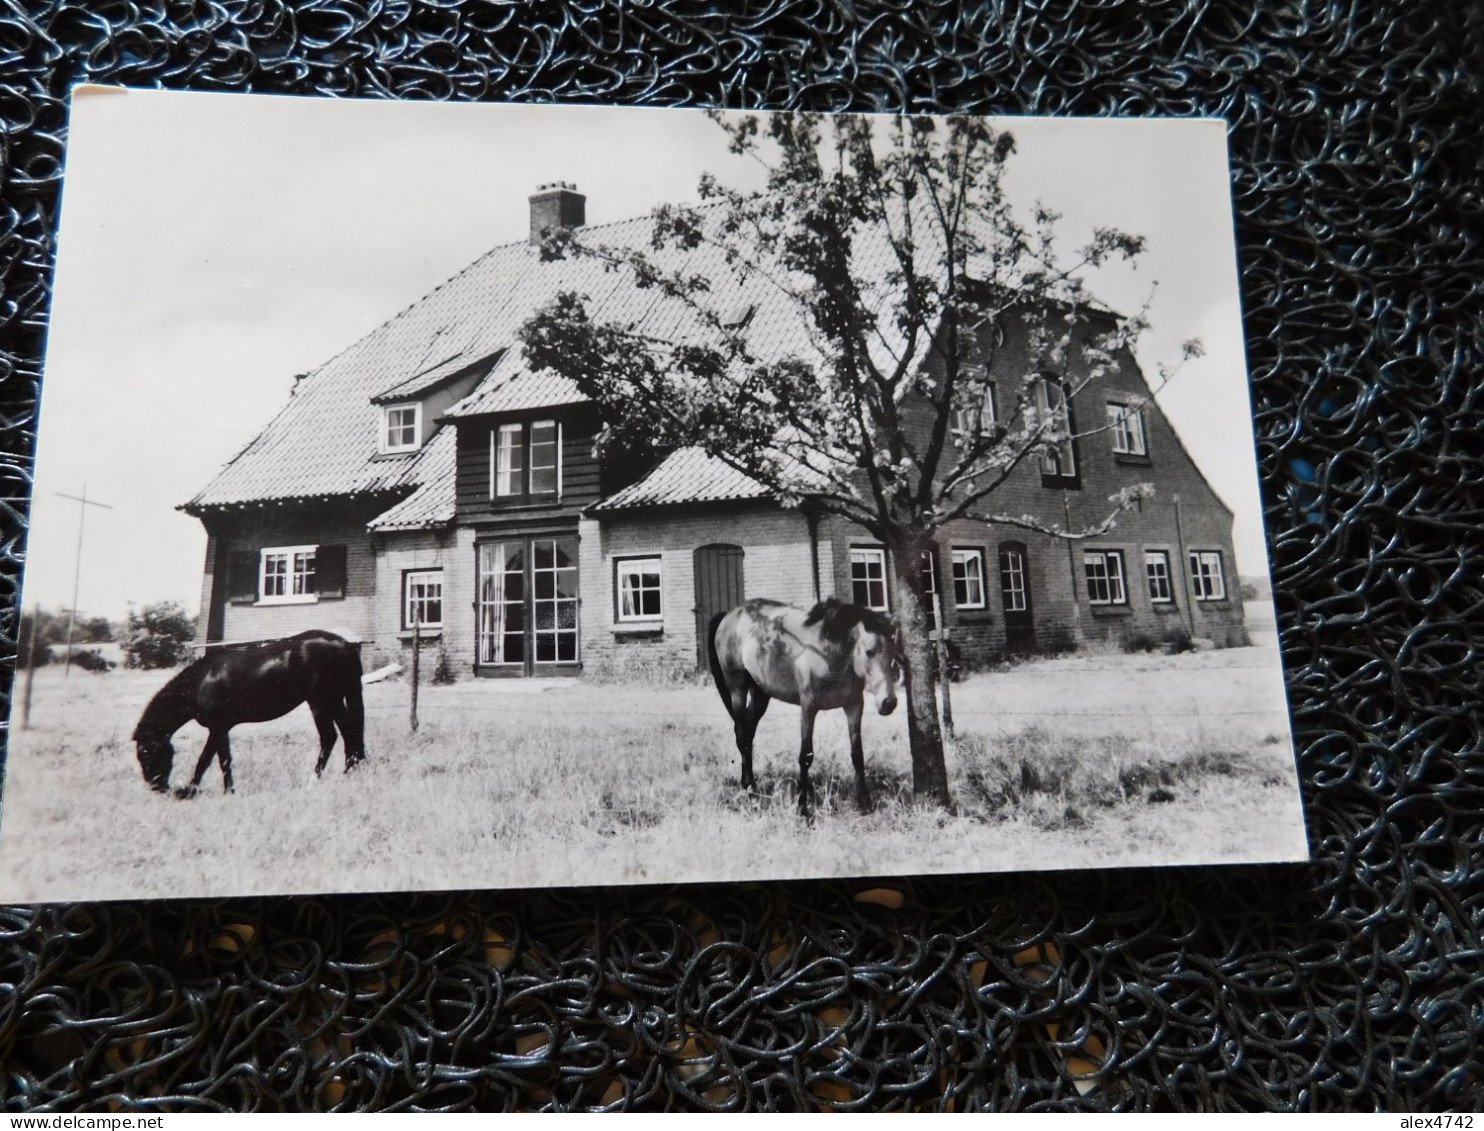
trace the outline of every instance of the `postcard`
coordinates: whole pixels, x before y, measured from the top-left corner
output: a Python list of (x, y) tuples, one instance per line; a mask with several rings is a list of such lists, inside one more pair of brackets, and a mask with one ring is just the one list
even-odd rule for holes
[(354, 101), (83, 87), (74, 93), (24, 592), (23, 628), (0, 814), (0, 899), (30, 901), (850, 877), (1305, 860), (1307, 851), (1259, 504), (1223, 123), (1212, 120), (982, 119)]

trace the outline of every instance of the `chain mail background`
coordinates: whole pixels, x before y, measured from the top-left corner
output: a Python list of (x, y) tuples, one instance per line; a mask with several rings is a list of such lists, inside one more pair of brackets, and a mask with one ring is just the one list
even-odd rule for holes
[(516, 5), (446, 0), (226, 0), (46, 3), (0, 0), (0, 277), (0, 429), (8, 686), (68, 91), (75, 81), (324, 95), (1015, 113), (1220, 115), (1230, 122), (1246, 325), (1266, 515), (1314, 861), (1305, 867), (1162, 870), (958, 880), (229, 901), (0, 909), (0, 1091), (5, 1109), (564, 1108), (1097, 1108), (1477, 1110), (1484, 1092), (1483, 769), (1476, 716), (1481, 620), (1480, 364), (1484, 359), (1481, 25), (1459, 2), (1014, 0), (988, 5), (791, 0), (730, 5), (736, 16), (687, 1)]

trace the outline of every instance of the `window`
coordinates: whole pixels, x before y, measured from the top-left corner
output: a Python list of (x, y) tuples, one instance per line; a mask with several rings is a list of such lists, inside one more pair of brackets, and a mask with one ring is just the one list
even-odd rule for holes
[(403, 628), (411, 630), (414, 626), (423, 629), (442, 627), (442, 569), (405, 572), (403, 576)]
[(491, 475), (490, 494), (492, 498), (510, 498), (561, 495), (561, 427), (559, 421), (545, 420), (525, 423), (509, 423), (501, 425), (491, 435)]
[(1189, 566), (1193, 593), (1196, 600), (1201, 601), (1226, 599), (1226, 595), (1221, 553), (1217, 551), (1190, 551), (1189, 556)]
[(415, 404), (386, 406), (383, 410), (383, 428), (381, 440), (381, 452), (388, 453), (412, 451), (420, 448), (421, 405)]
[(854, 547), (850, 551), (852, 595), (852, 603), (879, 611), (887, 611), (888, 605), (886, 578), (886, 551), (879, 547)]
[(1072, 429), (1071, 415), (1062, 383), (1054, 377), (1044, 377), (1037, 382), (1035, 388), (1037, 421), (1050, 421), (1043, 438), (1053, 441), (1053, 446), (1044, 451), (1041, 457), (1043, 479), (1074, 480), (1078, 474), (1074, 445), (1071, 437)]
[(937, 628), (937, 605), (939, 592), (937, 554), (935, 549), (923, 550), (920, 573), (922, 581), (926, 618), (929, 628)]
[(1089, 551), (1084, 554), (1084, 559), (1088, 598), (1092, 605), (1120, 605), (1128, 603), (1125, 588), (1122, 553), (1118, 551)]
[(311, 603), (317, 600), (316, 579), (316, 546), (266, 547), (260, 553), (258, 600), (263, 604)]
[(983, 385), (983, 397), (976, 423), (975, 410), (972, 404), (962, 406), (955, 410), (952, 421), (952, 432), (961, 437), (971, 437), (976, 434), (986, 435), (995, 433), (998, 418), (995, 399), (996, 395), (994, 382), (985, 381)]
[(1168, 553), (1161, 551), (1146, 551), (1144, 556), (1149, 597), (1152, 603), (1161, 604), (1173, 602)]
[(984, 609), (985, 604), (984, 553), (982, 549), (966, 548), (955, 548), (952, 552), (952, 564), (955, 605), (961, 609)]
[(1025, 554), (1021, 549), (1009, 546), (1002, 546), (999, 553), (1002, 594), (1006, 613), (1026, 612), (1028, 608), (1025, 571)]
[(656, 620), (662, 618), (662, 559), (657, 556), (639, 558), (619, 559), (615, 562), (617, 581), (617, 619), (621, 622)]
[(576, 537), (536, 537), (495, 543), (480, 543), (477, 550), (478, 586), (476, 601), (476, 664), (523, 666), (529, 675), (545, 664), (579, 663), (578, 584), (577, 543)]
[(1147, 445), (1142, 410), (1136, 407), (1116, 402), (1108, 402), (1107, 409), (1109, 429), (1113, 439), (1113, 451), (1118, 454), (1141, 456), (1147, 455)]

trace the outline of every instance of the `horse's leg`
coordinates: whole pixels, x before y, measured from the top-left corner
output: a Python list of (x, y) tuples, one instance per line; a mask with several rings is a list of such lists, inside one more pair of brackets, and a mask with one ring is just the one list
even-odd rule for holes
[(729, 710), (734, 722), (734, 735), (741, 759), (741, 786), (745, 789), (755, 789), (755, 780), (753, 770), (753, 741), (756, 725), (751, 723), (750, 699), (749, 690), (755, 691), (755, 687), (746, 676), (739, 678), (728, 678)]
[(216, 748), (218, 739), (217, 732), (213, 730), (208, 732), (208, 737), (199, 756), (190, 784), (177, 788), (175, 792), (176, 797), (182, 799), (194, 797), (199, 790), (199, 786), (207, 769), (216, 755)]
[(217, 749), (222, 735), (217, 731), (213, 729), (208, 732), (208, 737), (199, 757), (189, 786), (179, 792), (183, 795), (193, 795), (198, 789), (210, 764), (217, 755)]
[(851, 755), (856, 781), (856, 799), (859, 810), (863, 813), (868, 813), (871, 809), (871, 802), (866, 779), (862, 735), (862, 718), (864, 706), (864, 698), (859, 698), (846, 705), (845, 709), (849, 732), (851, 748)]
[(309, 704), (320, 739), (321, 748), (314, 770), (317, 777), (321, 775), (328, 761), (337, 737), (337, 732), (333, 707), (329, 701), (317, 697), (309, 700)]
[(753, 756), (755, 737), (758, 726), (771, 699), (754, 683), (747, 698), (745, 710), (746, 716), (746, 739), (745, 746), (739, 741), (743, 757), (743, 786), (755, 790), (756, 784), (753, 769)]
[(799, 757), (799, 813), (808, 819), (812, 815), (813, 789), (809, 773), (813, 758), (813, 734), (816, 711), (807, 696), (801, 702), (801, 743)]
[(223, 779), (224, 794), (234, 792), (232, 773), (232, 759), (228, 731), (224, 730), (221, 734), (217, 750), (217, 756)]

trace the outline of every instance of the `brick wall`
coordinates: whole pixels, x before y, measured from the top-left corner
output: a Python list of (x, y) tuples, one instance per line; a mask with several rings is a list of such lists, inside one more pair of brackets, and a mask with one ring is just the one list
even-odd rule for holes
[[(582, 630), (585, 668), (684, 671), (693, 668), (698, 658), (695, 607), (694, 551), (699, 547), (718, 543), (742, 546), (744, 597), (766, 597), (806, 607), (815, 601), (808, 526), (800, 513), (769, 506), (746, 507), (678, 508), (664, 515), (603, 514), (601, 520), (583, 519), (579, 532), (581, 539)], [(631, 626), (618, 623), (615, 610), (615, 558), (658, 554), (662, 562), (662, 619), (657, 625)], [(828, 585), (827, 556), (821, 574)]]
[[(1154, 493), (1134, 511), (1121, 515), (1108, 537), (1073, 543), (1007, 525), (957, 519), (938, 533), (938, 575), (949, 633), (972, 663), (985, 661), (1005, 650), (1004, 609), (998, 567), (998, 546), (1011, 541), (1025, 545), (1037, 651), (1053, 651), (1096, 640), (1120, 642), (1137, 635), (1160, 640), (1182, 633), (1228, 646), (1244, 642), (1243, 613), (1231, 536), (1232, 516), (1209, 486), (1157, 404), (1151, 401), (1143, 410), (1148, 453), (1144, 458), (1115, 454), (1111, 432), (1085, 436), (1075, 442), (1076, 486), (1047, 486), (1038, 459), (1027, 459), (977, 510), (994, 514), (1025, 516), (1073, 530), (1090, 528), (1111, 514), (1110, 496), (1129, 486), (1148, 485)], [(1132, 355), (1124, 351), (1107, 374), (1071, 402), (1074, 431), (1101, 428), (1109, 401), (1126, 402), (1147, 399), (1150, 390)], [(1024, 340), (1012, 327), (993, 358), (998, 416), (1008, 416), (1022, 375), (1035, 365)], [(1083, 555), (1090, 550), (1122, 553), (1126, 601), (1121, 605), (1095, 606), (1088, 598)], [(954, 603), (951, 550), (954, 546), (983, 549), (986, 572), (986, 608), (960, 611)], [(851, 595), (850, 552), (853, 545), (876, 544), (867, 532), (835, 518), (823, 523), (820, 535), (831, 544), (831, 582), (841, 595)], [(1216, 601), (1194, 601), (1185, 556), (1191, 549), (1221, 552), (1228, 599)], [(1161, 605), (1150, 600), (1143, 560), (1146, 549), (1168, 553), (1175, 600)], [(932, 418), (926, 405), (906, 423), (916, 445), (924, 448)]]
[(411, 669), (412, 631), (404, 625), (404, 576), (408, 571), (437, 570), (442, 571), (442, 626), (422, 631), (420, 663), (422, 678), (431, 679), (440, 651), (446, 655), (451, 672), (467, 671), (473, 662), (473, 604), (474, 567), (472, 532), (451, 530), (395, 532), (377, 535), (371, 542), (375, 575), (374, 638), (362, 652), (368, 668), (394, 660)]
[[(328, 508), (320, 511), (276, 508), (212, 518), (207, 525), (213, 555), (207, 560), (214, 568), (209, 580), (203, 579), (203, 625), (211, 622), (213, 607), (219, 612), (222, 641), (258, 640), (292, 635), (313, 628), (326, 629), (369, 642), (375, 640), (375, 561), (365, 523), (384, 506)], [(346, 585), (344, 598), (323, 598), (312, 603), (278, 605), (228, 601), (228, 564), (234, 552), (256, 553), (268, 546), (342, 544), (346, 546)]]

